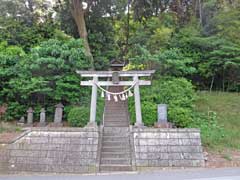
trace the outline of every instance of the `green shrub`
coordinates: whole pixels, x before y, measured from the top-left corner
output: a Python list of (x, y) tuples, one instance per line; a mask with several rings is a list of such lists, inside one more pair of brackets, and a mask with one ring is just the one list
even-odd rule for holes
[(204, 113), (194, 112), (194, 120), (188, 126), (188, 127), (193, 128), (199, 128), (201, 131), (201, 136), (202, 142), (205, 147), (212, 148), (217, 147), (221, 142), (225, 134), (223, 126), (219, 125), (217, 121), (217, 117), (215, 112), (209, 113)]
[(193, 111), (191, 109), (187, 108), (180, 107), (176, 106), (170, 106), (168, 112), (168, 116), (171, 121), (172, 122), (179, 127), (188, 127), (190, 123), (191, 124), (193, 120), (192, 115)]
[[(193, 86), (190, 82), (183, 78), (165, 78), (153, 81), (152, 86), (148, 87), (141, 87), (141, 96), (142, 110), (143, 122), (148, 126), (152, 126), (157, 120), (157, 104), (168, 104), (168, 117), (169, 121), (173, 122), (176, 126), (181, 127), (187, 127), (192, 121), (193, 104), (196, 96), (194, 91)], [(132, 124), (135, 120), (134, 102), (133, 102), (132, 97), (129, 101), (129, 108), (131, 120)]]
[(77, 127), (82, 127), (86, 126), (89, 121), (89, 108), (87, 107), (72, 107), (74, 108), (70, 109), (67, 117), (69, 119), (67, 119), (69, 123), (70, 126)]
[(97, 101), (96, 117), (96, 121), (99, 126), (102, 122), (104, 109), (105, 103), (104, 98), (101, 98), (101, 93), (99, 90), (98, 94), (99, 92), (98, 97), (99, 97)]
[(10, 102), (7, 107), (7, 110), (5, 116), (4, 114), (4, 119), (8, 121), (17, 120), (21, 118), (21, 116), (25, 116), (27, 113), (26, 114), (27, 108), (27, 106), (25, 105), (23, 105), (17, 102)]
[[(149, 126), (153, 126), (157, 119), (157, 105), (151, 102), (147, 102), (145, 101), (141, 103), (142, 115), (142, 117), (144, 125)], [(135, 109), (134, 104), (129, 108), (131, 119), (131, 124), (134, 124), (136, 117), (135, 113)]]

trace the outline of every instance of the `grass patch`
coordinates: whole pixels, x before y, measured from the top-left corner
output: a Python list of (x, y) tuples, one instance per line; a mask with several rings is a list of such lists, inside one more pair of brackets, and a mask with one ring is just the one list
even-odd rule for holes
[[(215, 112), (216, 114), (216, 119), (218, 124), (223, 126), (222, 138), (218, 138), (219, 134), (218, 133), (220, 132), (211, 132), (213, 133), (213, 138), (211, 138), (207, 140), (203, 139), (203, 141), (208, 141), (208, 145), (212, 147), (210, 148), (217, 149), (226, 149), (224, 148), (240, 149), (240, 132), (240, 94), (238, 93), (213, 92), (209, 93), (210, 92), (200, 92), (199, 94), (199, 98), (196, 103), (195, 110), (202, 113), (206, 113), (210, 114)], [(216, 134), (216, 138), (214, 138), (214, 134), (215, 136)]]
[(223, 154), (222, 157), (223, 158), (229, 161), (232, 161), (232, 159), (231, 155), (227, 154)]
[(10, 132), (21, 132), (22, 130), (22, 128), (15, 125), (15, 124), (8, 122), (0, 122), (0, 135), (1, 133)]

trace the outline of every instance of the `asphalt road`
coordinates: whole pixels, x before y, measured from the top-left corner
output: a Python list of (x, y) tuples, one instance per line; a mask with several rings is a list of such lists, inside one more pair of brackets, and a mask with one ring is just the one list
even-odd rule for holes
[(240, 180), (240, 168), (225, 168), (223, 169), (205, 169), (171, 170), (164, 170), (160, 171), (139, 173), (135, 172), (118, 174), (111, 174), (79, 175), (65, 175), (67, 174), (61, 175), (0, 175), (0, 180)]

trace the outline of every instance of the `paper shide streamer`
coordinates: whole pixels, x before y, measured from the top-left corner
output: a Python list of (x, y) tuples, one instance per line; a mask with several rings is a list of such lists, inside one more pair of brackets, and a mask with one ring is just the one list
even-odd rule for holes
[(131, 89), (136, 85), (136, 81), (134, 84), (133, 82), (133, 85), (127, 89), (121, 92), (115, 93), (117, 92), (111, 92), (106, 90), (100, 86), (96, 83), (97, 86), (102, 90), (101, 94), (101, 98), (102, 96), (104, 99), (105, 95), (107, 99), (109, 102), (111, 99), (111, 95), (113, 99), (116, 102), (120, 101), (119, 100), (123, 101), (127, 99), (129, 98), (127, 97), (131, 97), (133, 96), (133, 92), (132, 94)]

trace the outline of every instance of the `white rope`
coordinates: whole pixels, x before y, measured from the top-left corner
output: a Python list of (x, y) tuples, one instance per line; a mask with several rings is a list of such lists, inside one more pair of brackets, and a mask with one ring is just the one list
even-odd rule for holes
[(137, 83), (137, 82), (138, 81), (134, 82), (132, 86), (125, 90), (121, 92), (114, 93), (114, 92), (107, 91), (107, 90), (103, 88), (95, 82), (93, 83), (96, 85), (103, 91), (107, 93), (108, 94), (114, 95), (118, 95), (123, 94), (131, 90)]

